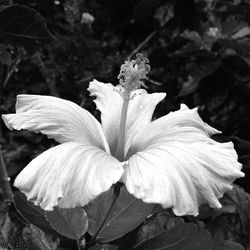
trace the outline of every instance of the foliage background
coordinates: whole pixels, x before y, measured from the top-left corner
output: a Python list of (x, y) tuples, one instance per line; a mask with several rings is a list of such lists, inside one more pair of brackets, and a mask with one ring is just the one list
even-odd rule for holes
[[(8, 5), (17, 4), (28, 6), (40, 13), (53, 37), (34, 44), (29, 41), (4, 40), (2, 36), (3, 23), (0, 24), (0, 114), (14, 112), (16, 96), (21, 93), (58, 96), (75, 102), (93, 113), (99, 118), (99, 114), (86, 90), (90, 81), (94, 78), (101, 81), (116, 84), (120, 66), (124, 60), (132, 58), (138, 51), (149, 58), (152, 69), (147, 82), (148, 92), (167, 92), (167, 97), (156, 109), (155, 118), (178, 109), (181, 103), (186, 103), (190, 108), (198, 106), (200, 114), (204, 121), (222, 131), (221, 135), (214, 137), (220, 141), (233, 141), (243, 167), (246, 177), (237, 181), (236, 189), (223, 198), (223, 209), (219, 212), (204, 207), (199, 218), (188, 217), (183, 219), (201, 224), (209, 230), (213, 236), (238, 242), (250, 250), (250, 210), (249, 185), (250, 149), (250, 16), (250, 0), (244, 0), (164, 0), (70, 0), (66, 1), (36, 0), (19, 0), (9, 1), (1, 0), (0, 9)], [(56, 143), (51, 139), (25, 131), (9, 131), (1, 120), (0, 133), (0, 142), (8, 172), (12, 182), (24, 166), (37, 155)], [(82, 13), (90, 13), (95, 21), (86, 23)], [(12, 216), (18, 225), (18, 215), (13, 211)]]

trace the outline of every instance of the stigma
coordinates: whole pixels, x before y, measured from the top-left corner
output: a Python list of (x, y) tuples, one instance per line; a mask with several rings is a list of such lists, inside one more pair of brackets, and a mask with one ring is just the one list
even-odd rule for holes
[(142, 54), (138, 53), (135, 60), (127, 61), (125, 61), (125, 63), (121, 65), (120, 72), (118, 76), (119, 82), (122, 87), (123, 87), (125, 95), (129, 97), (130, 97), (131, 90), (132, 91), (138, 89), (141, 87), (146, 87), (145, 83), (142, 81), (148, 77), (145, 76), (149, 73), (150, 69), (149, 60), (145, 57)]

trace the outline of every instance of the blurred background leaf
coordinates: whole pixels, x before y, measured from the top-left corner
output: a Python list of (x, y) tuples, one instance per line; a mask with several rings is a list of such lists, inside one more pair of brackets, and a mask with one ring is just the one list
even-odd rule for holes
[[(203, 228), (222, 241), (227, 240), (238, 242), (250, 250), (249, 220), (250, 164), (250, 20), (250, 0), (230, 0), (226, 1), (210, 0), (133, 0), (111, 0), (107, 1), (97, 0), (88, 1), (76, 0), (12, 0), (2, 0), (0, 6), (0, 113), (9, 113), (14, 111), (16, 95), (22, 93), (58, 96), (75, 102), (88, 110), (100, 120), (100, 115), (87, 91), (89, 81), (95, 78), (101, 81), (117, 84), (117, 77), (121, 63), (138, 52), (142, 53), (150, 59), (151, 71), (147, 80), (148, 92), (167, 92), (167, 96), (155, 111), (154, 118), (164, 115), (179, 108), (182, 102), (192, 108), (198, 105), (200, 114), (204, 121), (222, 131), (222, 135), (212, 137), (220, 142), (233, 141), (243, 167), (246, 177), (236, 181), (237, 186), (222, 198), (222, 209), (218, 211), (205, 206), (201, 206), (199, 218), (187, 216), (178, 221), (182, 223), (196, 223), (202, 230), (191, 224), (192, 232), (198, 232), (206, 238)], [(0, 121), (0, 139), (7, 168), (12, 183), (18, 173), (36, 156), (57, 143), (39, 134), (30, 133), (26, 131), (9, 131)], [(154, 217), (145, 220), (145, 214), (139, 222), (113, 237), (108, 236), (107, 240), (115, 239), (111, 245), (129, 246), (140, 243), (140, 239), (148, 239), (169, 230), (175, 230), (177, 236), (179, 231), (165, 226), (174, 219), (173, 215), (165, 215), (165, 211), (160, 208)], [(30, 224), (22, 219), (23, 225), (19, 220), (12, 224), (15, 231), (19, 225), (21, 233)], [(60, 244), (70, 249), (76, 248), (75, 244), (63, 238)], [(9, 214), (11, 221), (19, 216), (14, 207)], [(85, 236), (87, 241), (95, 230), (92, 225)], [(31, 209), (27, 205), (21, 205), (23, 209)], [(95, 217), (102, 218), (100, 210)], [(100, 249), (107, 246), (99, 245)], [(107, 232), (111, 234), (111, 227)]]
[(53, 39), (52, 34), (48, 31), (42, 18), (35, 10), (23, 5), (12, 5), (4, 8), (0, 11), (0, 38), (2, 42), (18, 45), (24, 46), (28, 50), (34, 50), (39, 44), (43, 44), (47, 43)]

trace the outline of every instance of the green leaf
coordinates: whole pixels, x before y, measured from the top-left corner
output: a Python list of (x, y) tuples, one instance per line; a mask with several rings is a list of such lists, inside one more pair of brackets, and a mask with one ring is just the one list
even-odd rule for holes
[[(125, 187), (122, 187), (120, 194), (117, 200), (101, 230), (99, 234), (98, 239), (103, 243), (112, 241), (121, 237), (134, 229), (145, 220), (146, 217), (150, 214), (152, 210), (154, 205), (145, 203), (131, 195), (127, 191)], [(112, 201), (112, 195), (113, 197), (112, 189), (109, 190), (98, 197), (93, 202), (86, 206), (86, 210), (88, 215), (89, 221), (89, 226), (88, 231), (91, 235), (95, 234), (106, 215)]]
[(6, 7), (0, 11), (0, 40), (6, 43), (8, 43), (23, 46), (28, 50), (34, 50), (38, 45), (50, 42), (54, 38), (50, 32), (47, 29), (43, 19), (36, 11), (26, 6), (18, 5), (13, 5)]
[(64, 209), (56, 207), (55, 207), (53, 211), (45, 211), (46, 217), (47, 220), (54, 229), (61, 234), (71, 239), (79, 240), (81, 236), (83, 236), (87, 230), (88, 226), (88, 222), (87, 215), (83, 207), (78, 207), (70, 209)]
[(27, 221), (41, 229), (43, 231), (50, 234), (55, 236), (58, 237), (60, 236), (50, 225), (46, 219), (45, 216), (44, 210), (39, 207), (40, 206), (35, 206), (32, 202), (28, 201), (26, 197), (23, 193), (19, 192), (15, 192), (14, 198), (15, 206), (18, 211)]

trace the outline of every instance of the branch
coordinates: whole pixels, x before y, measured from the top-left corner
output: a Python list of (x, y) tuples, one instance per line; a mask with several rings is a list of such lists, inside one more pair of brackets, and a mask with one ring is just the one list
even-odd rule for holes
[(3, 194), (4, 200), (13, 201), (13, 193), (9, 182), (10, 178), (8, 176), (6, 168), (3, 157), (1, 147), (0, 145), (0, 185), (3, 190)]
[(232, 140), (235, 140), (241, 143), (243, 143), (250, 144), (250, 141), (246, 140), (243, 139), (236, 136), (230, 136), (231, 141)]
[[(0, 65), (0, 106), (2, 105), (3, 101), (3, 87), (4, 71), (4, 66), (2, 65)], [(4, 137), (2, 135), (2, 122), (0, 122), (0, 138)]]
[(155, 30), (149, 34), (144, 40), (144, 41), (141, 42), (132, 52), (128, 57), (128, 60), (132, 60), (130, 59), (143, 48), (153, 37), (157, 34), (158, 30)]
[(17, 67), (21, 61), (21, 57), (18, 56), (14, 63), (12, 64), (10, 69), (7, 74), (4, 80), (2, 85), (3, 87), (4, 88), (5, 88), (10, 78), (15, 71)]
[(132, 60), (130, 59), (143, 48), (162, 28), (164, 28), (164, 27), (169, 20), (169, 18), (166, 18), (162, 24), (156, 29), (149, 34), (130, 54), (127, 58), (128, 60)]

